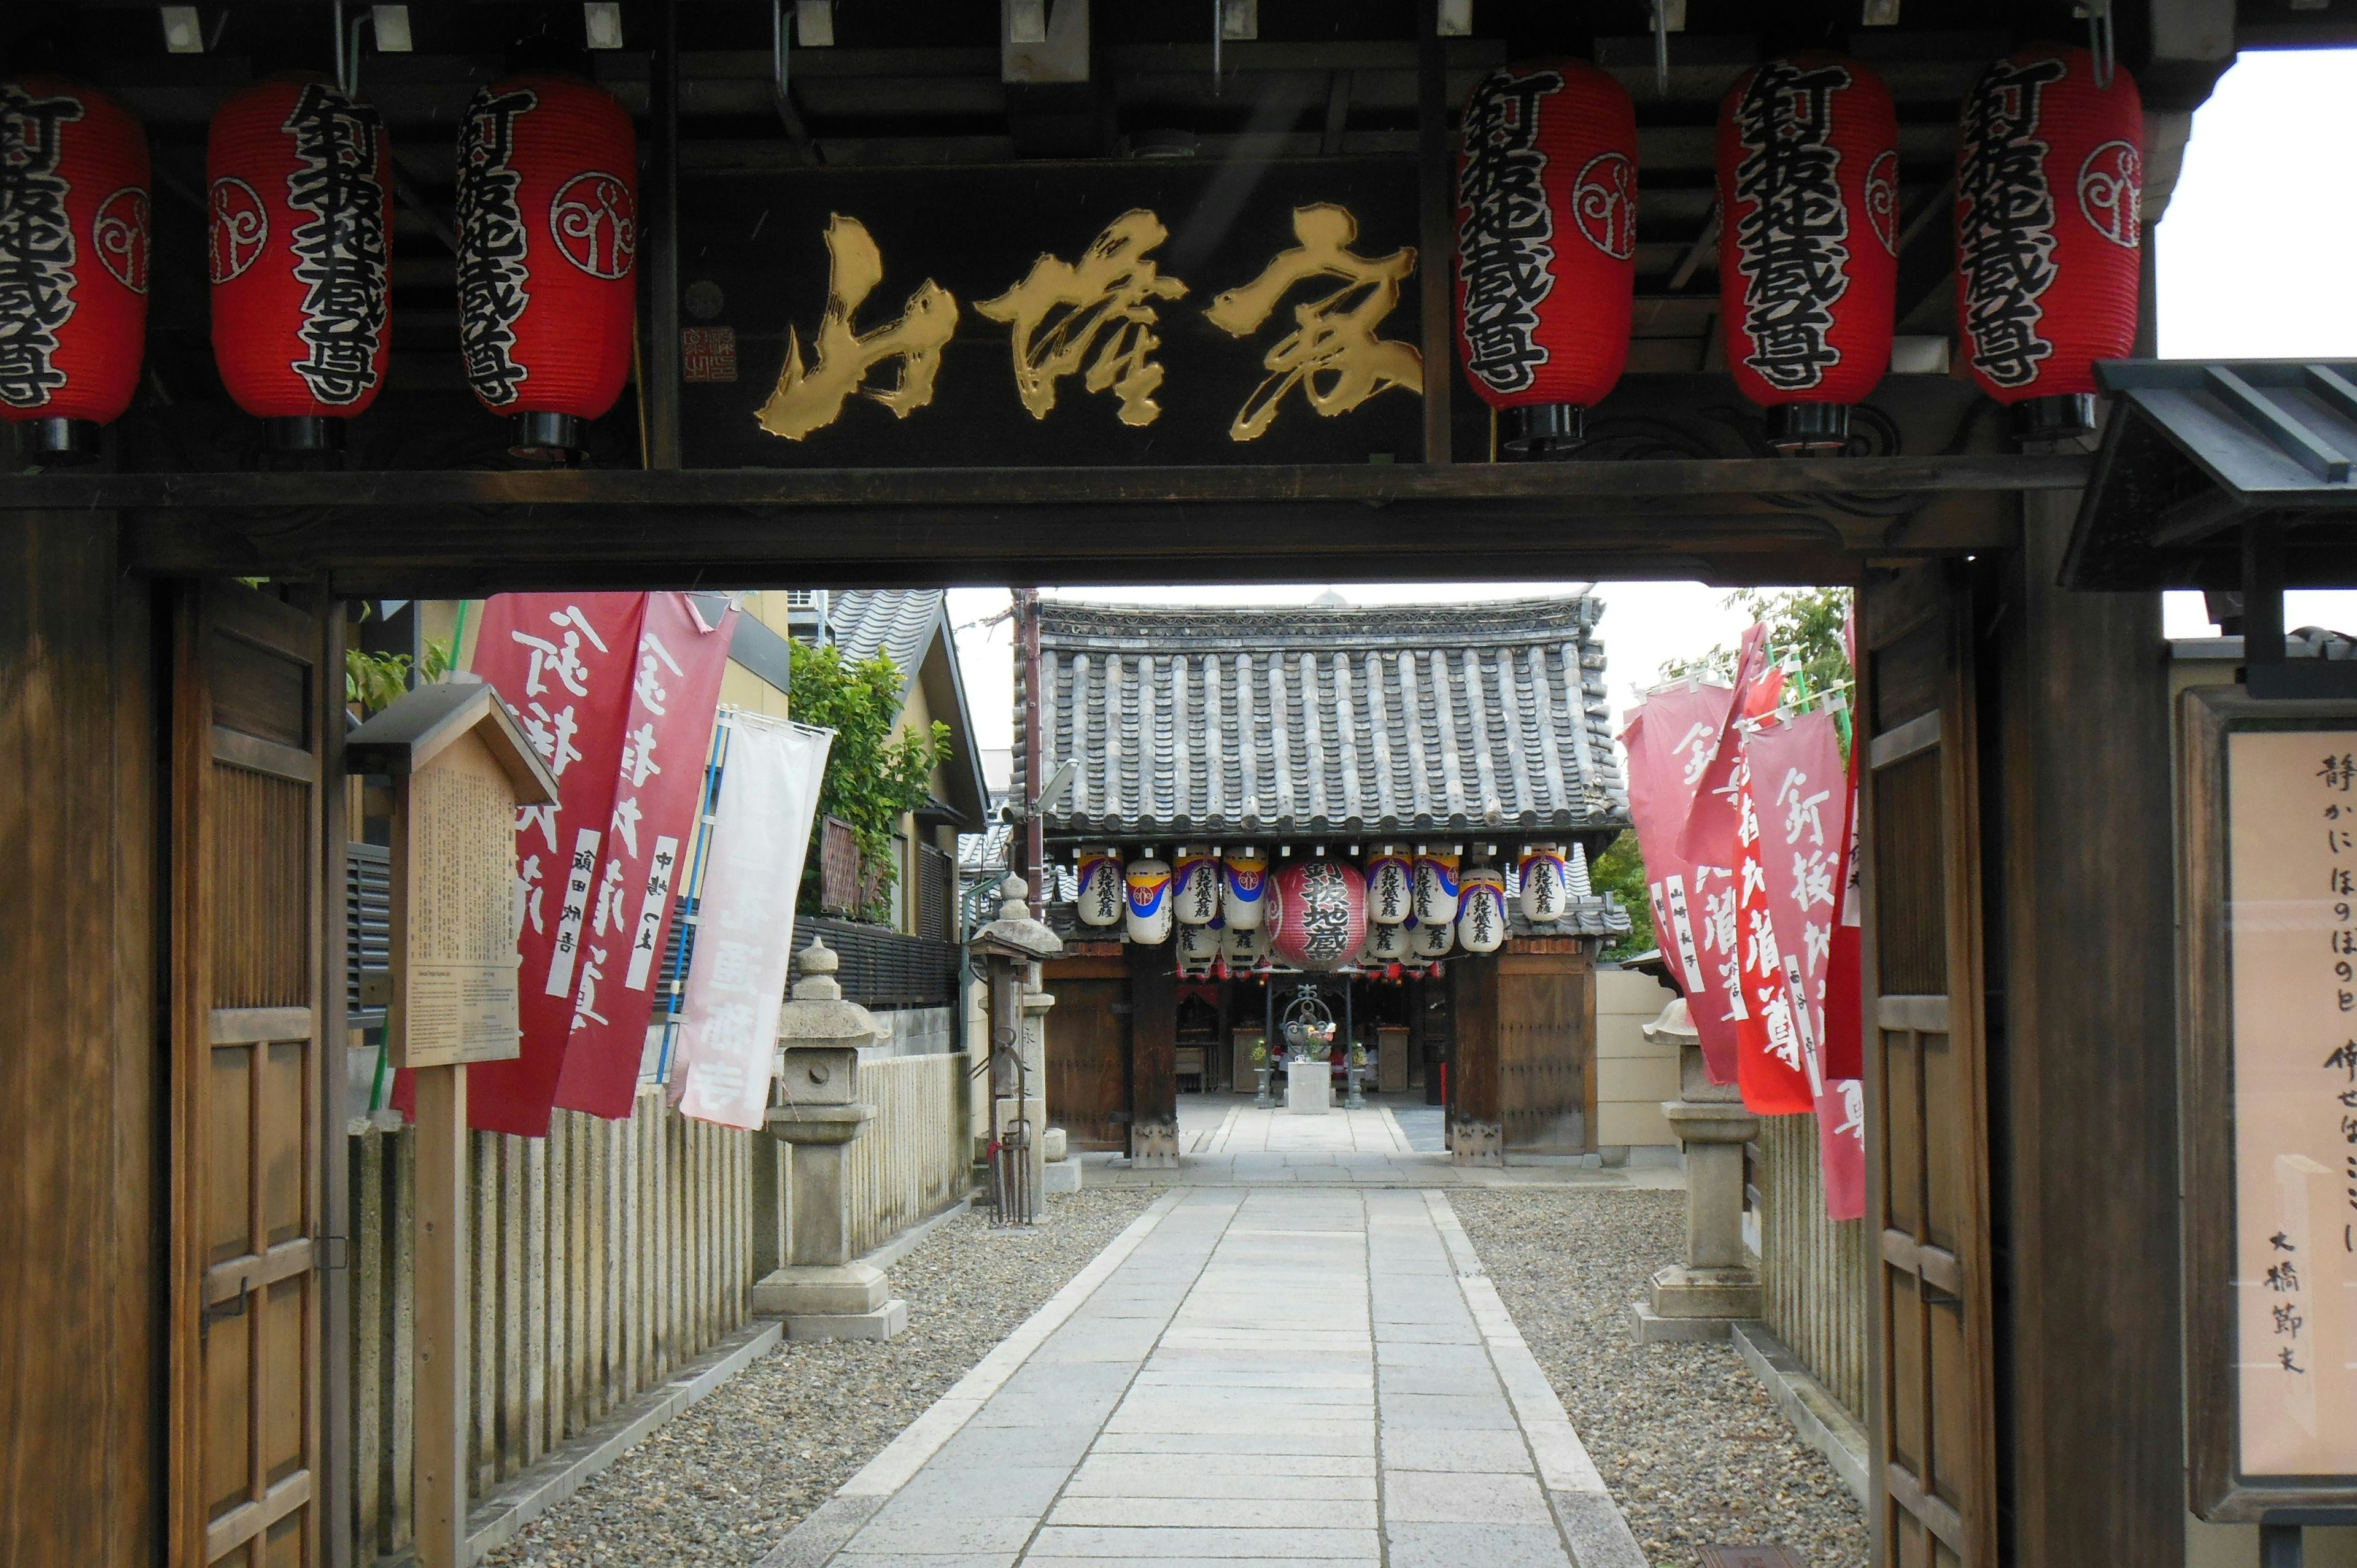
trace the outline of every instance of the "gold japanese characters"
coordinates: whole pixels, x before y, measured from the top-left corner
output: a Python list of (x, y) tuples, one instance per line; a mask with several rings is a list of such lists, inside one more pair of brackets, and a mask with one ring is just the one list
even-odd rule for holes
[[(1294, 302), (1291, 328), (1261, 356), (1265, 376), (1235, 414), (1228, 435), (1242, 443), (1268, 431), (1296, 387), (1318, 415), (1346, 414), (1393, 386), (1421, 394), (1422, 360), (1415, 345), (1379, 335), (1416, 262), (1412, 247), (1376, 258), (1356, 254), (1357, 220), (1341, 206), (1318, 203), (1293, 209), (1294, 246), (1276, 254), (1256, 278), (1215, 296), (1203, 316), (1228, 336), (1243, 339), (1264, 331), (1280, 306), (1304, 285), (1334, 286)], [(1154, 395), (1165, 381), (1157, 303), (1187, 298), (1190, 285), (1163, 272), (1152, 255), (1169, 237), (1157, 213), (1135, 208), (1110, 222), (1074, 263), (1043, 252), (1020, 282), (973, 308), (1009, 328), (1009, 361), (1017, 393), (1033, 418), (1045, 419), (1057, 405), (1059, 381), (1076, 376), (1086, 393), (1114, 395), (1124, 424), (1146, 427), (1164, 412)], [(901, 418), (931, 402), (942, 350), (958, 330), (957, 300), (929, 277), (908, 297), (900, 317), (861, 330), (854, 318), (884, 274), (880, 250), (859, 220), (834, 213), (824, 236), (831, 265), (828, 298), (807, 364), (798, 330), (791, 328), (778, 384), (755, 416), (763, 431), (796, 442), (834, 423), (855, 393), (879, 402)], [(898, 374), (888, 384), (869, 385), (868, 374), (896, 360)]]

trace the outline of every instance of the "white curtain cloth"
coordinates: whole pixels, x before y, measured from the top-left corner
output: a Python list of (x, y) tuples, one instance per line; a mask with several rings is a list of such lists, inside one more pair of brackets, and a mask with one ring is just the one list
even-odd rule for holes
[(750, 1131), (761, 1127), (769, 1100), (780, 1006), (784, 998), (793, 948), (793, 914), (833, 733), (730, 713), (721, 720), (729, 731), (712, 836), (701, 886), (694, 942), (671, 1086), (672, 1101), (686, 1116)]

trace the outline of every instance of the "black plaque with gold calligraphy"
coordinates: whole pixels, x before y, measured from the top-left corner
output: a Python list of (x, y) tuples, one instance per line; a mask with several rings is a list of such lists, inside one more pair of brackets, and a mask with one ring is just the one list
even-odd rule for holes
[(683, 390), (683, 444), (690, 467), (972, 467), (1416, 461), (1422, 450), (1415, 169), (1405, 159), (1326, 158), (1253, 163), (1184, 160), (912, 169), (857, 168), (692, 176), (681, 192), (683, 323), (703, 344), (733, 334), (735, 380), (692, 379)]

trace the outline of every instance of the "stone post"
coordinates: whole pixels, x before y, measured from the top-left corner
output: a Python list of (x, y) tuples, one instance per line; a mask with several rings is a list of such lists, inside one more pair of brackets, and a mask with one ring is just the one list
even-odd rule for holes
[(975, 932), (969, 949), (985, 960), (990, 1006), (989, 1063), (996, 1132), (1004, 1148), (996, 1166), (1000, 1191), (997, 1219), (1001, 1224), (1034, 1224), (1041, 1217), (1047, 1149), (1045, 1015), (1054, 1005), (1041, 981), (1039, 962), (1062, 951), (1060, 938), (1033, 916), (1024, 900), (1028, 888), (1021, 878), (1010, 875), (1002, 885), (1001, 916)]
[(1641, 1343), (1727, 1337), (1732, 1322), (1759, 1318), (1762, 1303), (1760, 1281), (1749, 1263), (1743, 1238), (1743, 1145), (1757, 1135), (1758, 1119), (1742, 1105), (1737, 1086), (1710, 1084), (1684, 998), (1677, 998), (1643, 1032), (1649, 1039), (1677, 1041), (1681, 1065), (1681, 1098), (1661, 1107), (1684, 1151), (1687, 1182), (1686, 1246), (1683, 1262), (1656, 1271), (1649, 1284), (1647, 1301), (1632, 1305)]
[(850, 1146), (876, 1114), (874, 1105), (858, 1101), (858, 1047), (880, 1036), (876, 1021), (865, 1008), (842, 999), (836, 955), (815, 940), (797, 959), (798, 978), (780, 1015), (779, 1042), (783, 1057), (780, 1100), (768, 1113), (766, 1127), (791, 1151), (787, 1262), (754, 1284), (750, 1304), (755, 1314), (785, 1316), (788, 1337), (794, 1338), (890, 1338), (907, 1326), (905, 1302), (888, 1298), (883, 1272), (854, 1259), (849, 1171)]

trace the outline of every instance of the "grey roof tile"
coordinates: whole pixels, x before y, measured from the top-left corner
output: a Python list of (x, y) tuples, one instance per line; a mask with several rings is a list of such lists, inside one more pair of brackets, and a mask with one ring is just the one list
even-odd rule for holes
[(1603, 651), (1594, 634), (1601, 603), (1583, 597), (1367, 607), (1289, 607), (1279, 609), (1114, 606), (1050, 599), (1040, 603), (1045, 771), (1070, 756), (1081, 763), (1073, 788), (1048, 821), (1057, 838), (1287, 837), (1350, 833), (1584, 832), (1626, 826), (1628, 806), (1603, 695)]

